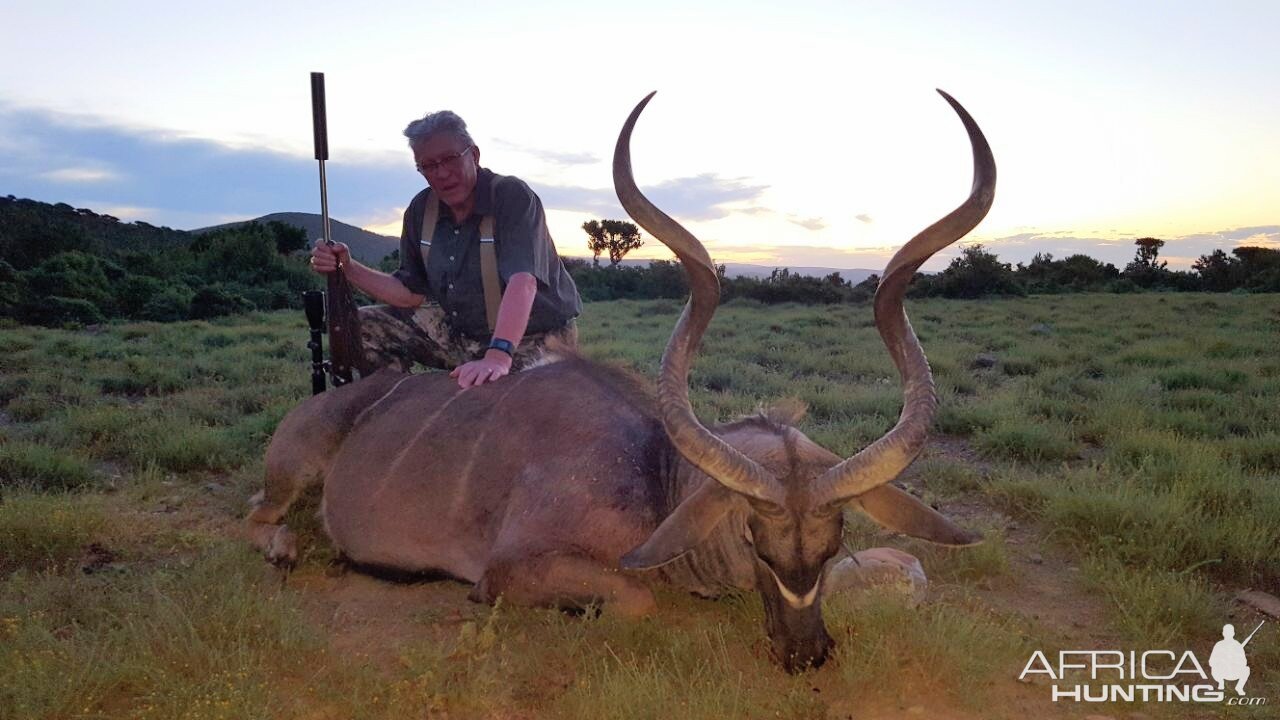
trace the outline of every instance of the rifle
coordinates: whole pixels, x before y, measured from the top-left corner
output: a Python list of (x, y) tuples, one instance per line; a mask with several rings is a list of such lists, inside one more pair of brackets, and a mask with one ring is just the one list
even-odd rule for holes
[(324, 392), (326, 388), (326, 372), (330, 367), (330, 363), (324, 360), (322, 335), (325, 331), (325, 292), (318, 290), (308, 290), (303, 293), (305, 313), (308, 321), (310, 332), (310, 339), (306, 346), (311, 350), (312, 370), (312, 389), (313, 395)]
[[(353, 369), (358, 370), (361, 376), (367, 375), (369, 370), (362, 346), (359, 315), (341, 265), (327, 276), (327, 327), (330, 338), (330, 360), (328, 367), (335, 388), (351, 382)], [(324, 164), (328, 157), (324, 78), (323, 72), (311, 72), (311, 88), (315, 157), (319, 163), (319, 169), (324, 242), (331, 247), (335, 244), (332, 239), (327, 202), (327, 184)], [(319, 339), (313, 335), (313, 342), (318, 344)], [(316, 386), (313, 374), (313, 393)]]
[(1243, 647), (1247, 645), (1252, 639), (1257, 632), (1262, 626), (1266, 622), (1264, 619), (1246, 639), (1241, 645)]

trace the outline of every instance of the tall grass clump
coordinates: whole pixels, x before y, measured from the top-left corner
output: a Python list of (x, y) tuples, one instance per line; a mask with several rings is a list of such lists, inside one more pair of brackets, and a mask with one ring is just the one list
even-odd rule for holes
[(74, 452), (25, 441), (14, 441), (0, 444), (0, 488), (13, 487), (52, 491), (70, 490), (86, 486), (93, 482), (94, 474), (89, 463)]

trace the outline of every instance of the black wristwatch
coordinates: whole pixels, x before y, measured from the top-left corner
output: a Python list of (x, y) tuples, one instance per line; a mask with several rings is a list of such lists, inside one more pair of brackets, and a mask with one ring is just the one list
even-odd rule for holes
[(487, 349), (495, 349), (505, 353), (510, 356), (514, 356), (515, 345), (511, 341), (495, 337), (491, 339)]

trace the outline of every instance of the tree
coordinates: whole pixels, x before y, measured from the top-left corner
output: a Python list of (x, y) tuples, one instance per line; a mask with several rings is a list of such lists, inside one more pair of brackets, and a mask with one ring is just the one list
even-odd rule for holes
[(1202, 287), (1206, 290), (1214, 292), (1225, 292), (1234, 289), (1242, 284), (1243, 276), (1240, 259), (1231, 257), (1220, 249), (1216, 249), (1210, 254), (1201, 256), (1193, 263), (1192, 268), (1200, 276)]
[(1139, 286), (1148, 288), (1160, 285), (1171, 285), (1171, 274), (1167, 269), (1167, 263), (1158, 260), (1159, 250), (1165, 245), (1165, 241), (1150, 237), (1135, 239), (1137, 249), (1134, 260), (1127, 265), (1123, 274), (1125, 278), (1129, 279)]
[(274, 220), (267, 223), (267, 228), (274, 237), (277, 252), (282, 255), (286, 255), (304, 249), (308, 246), (308, 240), (306, 232), (301, 228), (289, 225)]
[(1250, 246), (1241, 246), (1233, 249), (1232, 254), (1238, 259), (1242, 276), (1241, 283), (1247, 289), (1257, 292), (1280, 292), (1280, 250)]
[(1136, 253), (1134, 262), (1140, 265), (1155, 269), (1164, 269), (1168, 264), (1162, 261), (1158, 262), (1158, 258), (1159, 250), (1165, 245), (1165, 241), (1156, 238), (1148, 237), (1136, 239), (1135, 244), (1138, 248)]
[(1086, 255), (1076, 254), (1061, 260), (1055, 260), (1050, 253), (1037, 253), (1026, 266), (1019, 263), (1014, 274), (1029, 292), (1042, 293), (1055, 293), (1103, 288), (1107, 283), (1119, 277), (1119, 272), (1112, 264), (1104, 264)]
[(631, 222), (607, 219), (602, 221), (590, 220), (581, 226), (588, 236), (588, 247), (593, 253), (594, 262), (598, 266), (600, 253), (608, 251), (612, 268), (616, 267), (628, 252), (642, 245), (639, 228)]
[(1022, 295), (1023, 291), (1015, 281), (1012, 267), (1007, 263), (1001, 263), (996, 255), (985, 250), (981, 244), (975, 244), (963, 248), (960, 256), (952, 260), (951, 264), (937, 277), (935, 286), (939, 295), (952, 298), (975, 298), (987, 295)]

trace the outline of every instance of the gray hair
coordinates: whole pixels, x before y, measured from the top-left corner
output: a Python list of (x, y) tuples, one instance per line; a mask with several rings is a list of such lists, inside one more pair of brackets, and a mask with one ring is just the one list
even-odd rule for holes
[(444, 132), (451, 133), (463, 140), (470, 146), (475, 144), (467, 130), (465, 121), (454, 112), (446, 110), (429, 113), (419, 119), (409, 122), (403, 133), (412, 149), (416, 143), (425, 141), (429, 137)]

